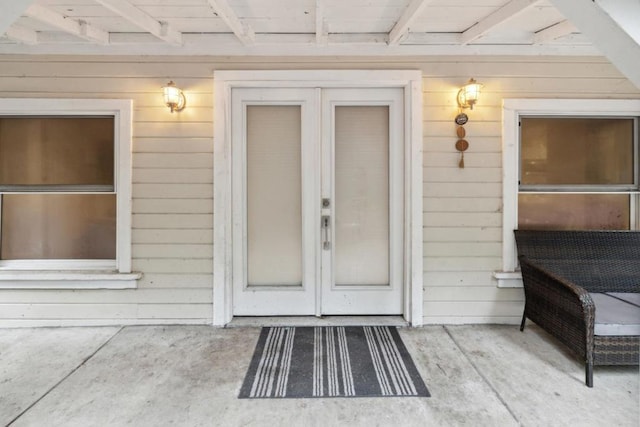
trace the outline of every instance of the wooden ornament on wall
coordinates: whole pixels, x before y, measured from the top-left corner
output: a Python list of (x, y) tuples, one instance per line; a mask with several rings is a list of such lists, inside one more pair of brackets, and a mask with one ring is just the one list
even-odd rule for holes
[(456, 150), (461, 153), (461, 157), (458, 165), (460, 168), (464, 168), (464, 152), (469, 148), (469, 144), (467, 140), (463, 139), (466, 135), (466, 131), (462, 125), (459, 125), (456, 129), (456, 133), (459, 138), (455, 145)]

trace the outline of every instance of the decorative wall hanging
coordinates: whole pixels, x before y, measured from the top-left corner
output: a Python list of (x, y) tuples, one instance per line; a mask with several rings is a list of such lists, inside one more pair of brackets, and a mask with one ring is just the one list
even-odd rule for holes
[(458, 90), (457, 101), (459, 108), (459, 112), (455, 118), (455, 123), (457, 124), (456, 131), (458, 139), (455, 145), (456, 150), (462, 154), (458, 165), (460, 168), (464, 168), (464, 153), (469, 147), (469, 142), (465, 139), (466, 131), (463, 126), (469, 121), (469, 116), (462, 111), (467, 108), (473, 111), (473, 106), (477, 103), (482, 85), (477, 83), (472, 77), (468, 83)]

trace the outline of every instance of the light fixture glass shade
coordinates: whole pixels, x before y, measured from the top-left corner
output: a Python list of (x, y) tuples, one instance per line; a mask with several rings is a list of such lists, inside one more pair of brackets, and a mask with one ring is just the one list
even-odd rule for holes
[(175, 86), (175, 82), (170, 81), (167, 85), (163, 87), (164, 101), (166, 105), (170, 108), (172, 113), (175, 111), (181, 111), (184, 107), (186, 103), (185, 97), (181, 89)]
[(458, 93), (457, 99), (458, 103), (461, 108), (468, 108), (473, 109), (473, 107), (476, 103), (478, 101), (480, 92), (482, 85), (478, 83), (472, 78), (471, 78), (468, 83), (461, 88)]

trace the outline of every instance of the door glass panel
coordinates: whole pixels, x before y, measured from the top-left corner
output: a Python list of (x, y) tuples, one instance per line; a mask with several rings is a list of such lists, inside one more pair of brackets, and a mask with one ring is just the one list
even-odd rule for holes
[(246, 115), (247, 138), (246, 142), (247, 170), (247, 285), (262, 286), (302, 285), (302, 232), (301, 155), (301, 106), (264, 106), (247, 106)]
[(25, 259), (116, 259), (116, 194), (4, 194), (2, 198), (2, 233), (0, 258), (4, 260)]
[(389, 108), (385, 106), (336, 106), (335, 111), (335, 235), (334, 277), (336, 285), (389, 285)]

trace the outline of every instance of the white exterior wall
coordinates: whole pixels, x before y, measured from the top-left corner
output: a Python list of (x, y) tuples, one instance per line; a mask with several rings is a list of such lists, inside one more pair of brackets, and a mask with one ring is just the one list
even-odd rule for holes
[[(199, 57), (182, 58), (0, 56), (0, 97), (126, 98), (134, 101), (133, 146), (133, 270), (145, 273), (136, 290), (0, 290), (0, 326), (131, 324), (212, 323), (213, 136), (213, 69), (301, 69), (334, 68), (422, 69), (424, 77), (424, 323), (515, 323), (521, 318), (523, 299), (522, 289), (499, 289), (491, 273), (501, 268), (501, 190), (501, 104), (503, 98), (639, 98), (640, 92), (603, 58), (470, 57), (393, 58), (383, 61), (361, 57), (348, 62), (336, 58), (304, 59), (245, 58), (234, 61)], [(484, 84), (484, 91), (465, 128), (470, 147), (465, 154), (466, 169), (458, 169), (459, 154), (455, 150), (456, 92), (471, 77)], [(171, 79), (186, 92), (187, 106), (182, 112), (171, 114), (162, 103), (161, 86)]]

